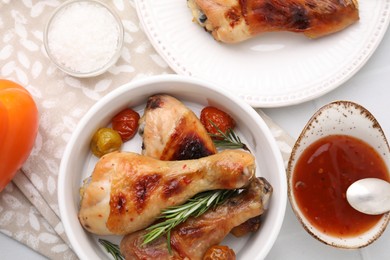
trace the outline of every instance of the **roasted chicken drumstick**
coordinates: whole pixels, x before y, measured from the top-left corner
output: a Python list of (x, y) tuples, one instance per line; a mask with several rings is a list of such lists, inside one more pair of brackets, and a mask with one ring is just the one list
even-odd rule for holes
[(84, 228), (93, 233), (103, 235), (116, 234), (121, 235), (130, 233), (144, 228), (153, 223), (160, 214), (162, 210), (170, 206), (179, 205), (185, 202), (196, 194), (207, 190), (240, 188), (246, 186), (255, 173), (255, 157), (247, 152), (239, 150), (226, 150), (217, 154), (198, 159), (177, 161), (163, 161), (134, 153), (116, 152), (105, 155), (98, 162), (90, 179), (81, 190), (82, 199), (79, 214), (79, 219)]
[(248, 188), (236, 196), (227, 199), (224, 203), (196, 218), (190, 218), (172, 230), (170, 242), (172, 250), (172, 255), (168, 250), (166, 237), (161, 237), (149, 244), (143, 245), (143, 238), (147, 231), (143, 230), (125, 236), (120, 245), (121, 253), (127, 259), (185, 259), (198, 260), (202, 259), (208, 248), (221, 242), (233, 227), (237, 226), (249, 219), (261, 215), (264, 211), (272, 192), (272, 186), (263, 178), (253, 178)]
[(163, 94), (149, 96), (144, 114), (140, 120), (140, 132), (143, 138), (142, 150), (142, 154), (162, 160), (177, 160), (196, 159), (217, 153), (216, 149), (212, 140), (196, 115), (181, 102), (175, 98), (171, 96)]
[(187, 2), (192, 11), (195, 21), (212, 34), (215, 39), (222, 42), (231, 43), (240, 42), (265, 32), (286, 31), (301, 33), (311, 38), (315, 38), (327, 35), (341, 30), (359, 20), (358, 4), (357, 0), (188, 0)]

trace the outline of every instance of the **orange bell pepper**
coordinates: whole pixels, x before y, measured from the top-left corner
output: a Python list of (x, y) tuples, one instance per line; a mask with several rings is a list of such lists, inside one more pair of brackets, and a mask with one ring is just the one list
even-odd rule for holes
[(30, 154), (33, 147), (38, 130), (38, 111), (35, 103), (31, 95), (26, 89), (14, 82), (8, 80), (0, 79), (0, 193), (4, 188), (14, 177), (18, 169), (20, 169)]

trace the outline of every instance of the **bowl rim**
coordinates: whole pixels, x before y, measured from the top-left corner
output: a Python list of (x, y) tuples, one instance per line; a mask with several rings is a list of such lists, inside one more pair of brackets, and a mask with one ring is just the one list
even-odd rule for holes
[[(331, 235), (326, 234), (322, 232), (307, 219), (302, 212), (296, 202), (292, 186), (292, 179), (295, 166), (305, 148), (301, 148), (301, 142), (304, 138), (304, 133), (308, 131), (311, 127), (312, 122), (323, 113), (324, 110), (330, 109), (335, 106), (340, 105), (347, 107), (353, 107), (358, 110), (363, 111), (363, 114), (374, 124), (376, 129), (380, 134), (383, 139), (387, 149), (390, 155), (390, 147), (383, 129), (377, 120), (371, 112), (363, 106), (355, 102), (348, 100), (337, 100), (326, 104), (319, 108), (310, 118), (300, 133), (292, 149), (288, 162), (286, 171), (287, 175), (288, 191), (288, 197), (290, 206), (301, 225), (312, 237), (325, 244), (336, 248), (351, 249), (359, 249), (368, 246), (378, 239), (384, 232), (390, 221), (390, 212), (384, 213), (381, 219), (377, 223), (377, 224), (365, 232), (352, 237), (338, 238), (341, 242), (342, 239), (344, 243), (368, 233), (375, 229), (379, 229), (370, 238), (362, 241), (351, 246), (343, 243), (334, 243), (329, 240), (332, 238), (338, 239)], [(326, 136), (333, 135), (331, 134), (325, 134), (304, 145), (304, 147), (308, 147), (315, 142)], [(390, 177), (389, 165), (385, 162), (388, 172)], [(302, 153), (298, 153), (299, 149), (301, 149)], [(369, 144), (372, 147), (378, 152), (376, 148)], [(357, 136), (351, 135), (350, 136), (357, 138)], [(364, 139), (359, 139), (362, 140), (368, 144)], [(305, 222), (310, 223), (306, 226)], [(342, 135), (348, 135), (346, 132)]]
[[(69, 0), (59, 5), (53, 12), (46, 23), (43, 34), (43, 40), (44, 46), (46, 53), (50, 60), (52, 62), (62, 71), (72, 76), (80, 78), (84, 78), (96, 76), (100, 75), (107, 71), (118, 60), (121, 55), (122, 50), (124, 41), (124, 27), (121, 19), (117, 13), (110, 8), (107, 4), (97, 0)], [(49, 42), (48, 38), (49, 32), (50, 27), (53, 21), (56, 17), (59, 12), (68, 6), (78, 2), (82, 2), (91, 3), (103, 7), (109, 13), (113, 16), (115, 20), (119, 30), (117, 46), (114, 54), (107, 63), (103, 66), (94, 70), (87, 72), (78, 72), (71, 69), (67, 67), (62, 65), (53, 55), (49, 46)]]
[(64, 202), (71, 197), (65, 188), (65, 184), (67, 176), (67, 163), (71, 155), (73, 146), (75, 145), (79, 134), (86, 125), (100, 108), (106, 106), (114, 98), (127, 92), (144, 86), (163, 82), (168, 83), (172, 82), (196, 85), (203, 88), (223, 96), (230, 100), (247, 112), (250, 117), (256, 119), (256, 122), (263, 131), (263, 135), (268, 141), (268, 145), (270, 149), (270, 153), (272, 153), (277, 164), (273, 166), (279, 174), (280, 181), (279, 185), (280, 191), (278, 203), (281, 206), (277, 208), (275, 223), (272, 227), (272, 231), (266, 243), (262, 244), (265, 254), (268, 254), (274, 244), (282, 226), (285, 215), (287, 203), (287, 185), (285, 168), (282, 156), (275, 139), (271, 132), (270, 128), (266, 124), (259, 114), (248, 104), (239, 98), (209, 82), (192, 77), (180, 75), (166, 74), (134, 80), (121, 86), (109, 93), (92, 106), (81, 119), (69, 140), (64, 152), (61, 162), (60, 167), (57, 185), (59, 189), (57, 193), (58, 197), (60, 214), (65, 231), (77, 255), (82, 259), (87, 259), (91, 256), (86, 255), (82, 247), (76, 243), (77, 239), (74, 233), (71, 229), (71, 216), (67, 215), (68, 210)]

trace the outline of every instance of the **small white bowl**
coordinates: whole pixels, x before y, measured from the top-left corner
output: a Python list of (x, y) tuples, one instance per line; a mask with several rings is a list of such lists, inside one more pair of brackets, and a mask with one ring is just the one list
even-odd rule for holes
[(73, 76), (82, 78), (96, 76), (103, 73), (117, 61), (121, 54), (123, 44), (124, 32), (123, 26), (120, 17), (106, 5), (101, 2), (93, 0), (72, 0), (64, 3), (56, 8), (45, 27), (44, 36), (44, 46), (49, 58), (60, 69), (66, 73)]
[[(89, 145), (92, 135), (99, 127), (107, 126), (114, 115), (126, 107), (132, 108), (142, 115), (148, 96), (159, 93), (166, 93), (179, 99), (199, 116), (200, 111), (204, 106), (213, 105), (229, 113), (235, 120), (237, 124), (235, 131), (248, 146), (256, 157), (256, 175), (265, 177), (273, 187), (273, 192), (268, 209), (264, 215), (263, 221), (260, 230), (251, 235), (240, 239), (229, 237), (224, 240), (224, 244), (228, 244), (236, 252), (238, 259), (264, 259), (273, 245), (279, 233), (284, 217), (287, 198), (287, 184), (284, 165), (279, 149), (268, 127), (259, 115), (247, 104), (240, 99), (209, 83), (185, 76), (169, 75), (163, 75), (136, 81), (126, 84), (110, 93), (94, 105), (81, 120), (74, 132), (67, 146), (61, 163), (58, 184), (58, 196), (61, 218), (67, 235), (72, 244), (72, 248), (81, 259), (92, 259), (107, 258), (105, 251), (100, 246), (97, 241), (98, 236), (93, 235), (84, 230), (78, 220), (78, 214), (80, 198), (79, 189), (82, 184), (82, 180), (91, 174), (97, 159), (90, 154)], [(126, 142), (122, 150), (141, 152), (141, 137), (137, 134), (134, 139)], [(118, 244), (121, 237), (108, 237), (113, 242)]]
[[(359, 235), (348, 237), (341, 237), (327, 234), (312, 224), (305, 215), (297, 202), (295, 188), (293, 183), (293, 179), (297, 163), (303, 152), (313, 143), (324, 137), (332, 135), (347, 135), (361, 140), (370, 145), (380, 156), (383, 160), (387, 168), (387, 174), (389, 174), (390, 164), (390, 149), (384, 133), (379, 124), (372, 114), (363, 107), (355, 103), (347, 101), (335, 101), (320, 108), (312, 117), (302, 131), (293, 148), (289, 161), (287, 170), (288, 186), (288, 195), (292, 209), (305, 230), (315, 238), (324, 243), (339, 248), (357, 249), (369, 245), (381, 236), (388, 224), (390, 217), (390, 213), (384, 214), (376, 225), (371, 228), (366, 232)], [(337, 213), (344, 214), (341, 211)]]

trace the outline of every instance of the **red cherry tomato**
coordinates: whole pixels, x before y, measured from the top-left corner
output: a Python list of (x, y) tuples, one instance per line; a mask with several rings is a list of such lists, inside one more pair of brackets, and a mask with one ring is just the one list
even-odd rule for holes
[(236, 258), (235, 252), (230, 248), (227, 246), (220, 245), (216, 245), (211, 247), (206, 251), (206, 252), (203, 258), (203, 260), (235, 260)]
[(219, 135), (218, 129), (222, 131), (224, 133), (226, 133), (228, 129), (232, 129), (234, 128), (236, 124), (232, 117), (230, 115), (223, 111), (217, 108), (212, 106), (208, 106), (208, 107), (203, 108), (201, 112), (200, 119), (201, 123), (205, 126), (206, 129), (210, 134)]
[(112, 120), (112, 128), (118, 132), (121, 137), (123, 142), (130, 140), (135, 134), (138, 128), (139, 124), (140, 115), (135, 111), (129, 108), (127, 108), (116, 114)]

